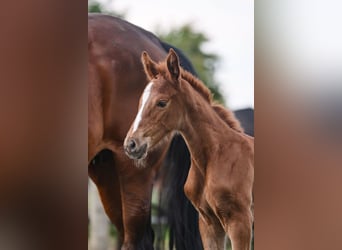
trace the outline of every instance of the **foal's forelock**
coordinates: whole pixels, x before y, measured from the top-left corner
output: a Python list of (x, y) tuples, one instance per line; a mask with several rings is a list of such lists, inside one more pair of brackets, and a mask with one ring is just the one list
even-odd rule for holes
[(150, 96), (151, 90), (153, 84), (152, 80), (146, 87), (143, 93), (141, 101), (141, 105), (138, 112), (133, 124), (133, 128), (132, 133), (134, 133), (138, 128), (142, 118), (142, 114), (145, 106)]

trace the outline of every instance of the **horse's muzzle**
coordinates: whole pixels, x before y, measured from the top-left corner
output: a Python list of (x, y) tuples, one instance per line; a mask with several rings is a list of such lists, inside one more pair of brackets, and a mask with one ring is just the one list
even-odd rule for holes
[(140, 145), (138, 141), (136, 139), (132, 139), (132, 138), (125, 141), (124, 146), (125, 153), (126, 153), (128, 157), (129, 157), (136, 160), (141, 159), (146, 156), (147, 147), (147, 143), (142, 144)]

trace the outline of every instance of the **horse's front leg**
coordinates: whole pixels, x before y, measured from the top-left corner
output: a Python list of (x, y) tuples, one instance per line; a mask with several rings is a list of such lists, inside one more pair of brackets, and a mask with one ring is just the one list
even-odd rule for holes
[(124, 233), (122, 213), (121, 196), (119, 180), (117, 170), (119, 162), (116, 161), (113, 156), (105, 160), (101, 159), (93, 165), (92, 163), (89, 167), (88, 172), (89, 176), (96, 185), (105, 211), (107, 215), (111, 221), (115, 226), (118, 232), (118, 240), (116, 249), (120, 249), (122, 243), (124, 238)]
[(153, 241), (154, 237), (151, 225), (151, 204), (152, 188), (154, 177), (154, 173), (153, 168), (149, 167), (142, 169), (137, 169), (131, 162), (126, 168), (120, 177), (121, 190), (123, 214), (124, 230), (124, 241), (121, 250), (149, 250), (153, 249)]

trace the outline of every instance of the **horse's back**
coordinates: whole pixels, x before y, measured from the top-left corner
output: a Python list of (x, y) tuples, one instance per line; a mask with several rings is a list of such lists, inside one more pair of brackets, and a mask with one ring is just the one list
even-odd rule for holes
[[(158, 60), (166, 54), (161, 46), (159, 40), (152, 34), (138, 27), (118, 18), (110, 16), (97, 14), (88, 14), (88, 77), (89, 81), (88, 88), (88, 110), (89, 114), (88, 123), (89, 148), (96, 147), (93, 145), (101, 145), (102, 141), (115, 142), (120, 146), (131, 123), (137, 110), (139, 98), (147, 82), (140, 59), (142, 51), (146, 50), (151, 53), (155, 60)], [(92, 151), (98, 151), (94, 149)]]

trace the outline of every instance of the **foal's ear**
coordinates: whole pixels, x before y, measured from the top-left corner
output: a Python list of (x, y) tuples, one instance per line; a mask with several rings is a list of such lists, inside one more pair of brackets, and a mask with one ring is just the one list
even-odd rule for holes
[(169, 51), (169, 53), (166, 60), (167, 62), (167, 67), (169, 71), (172, 78), (176, 80), (178, 80), (180, 76), (180, 70), (179, 59), (175, 51), (171, 48)]
[(143, 51), (141, 56), (141, 60), (143, 64), (144, 70), (147, 75), (149, 78), (149, 80), (153, 79), (154, 77), (155, 79), (158, 74), (157, 65), (150, 57), (146, 51)]

